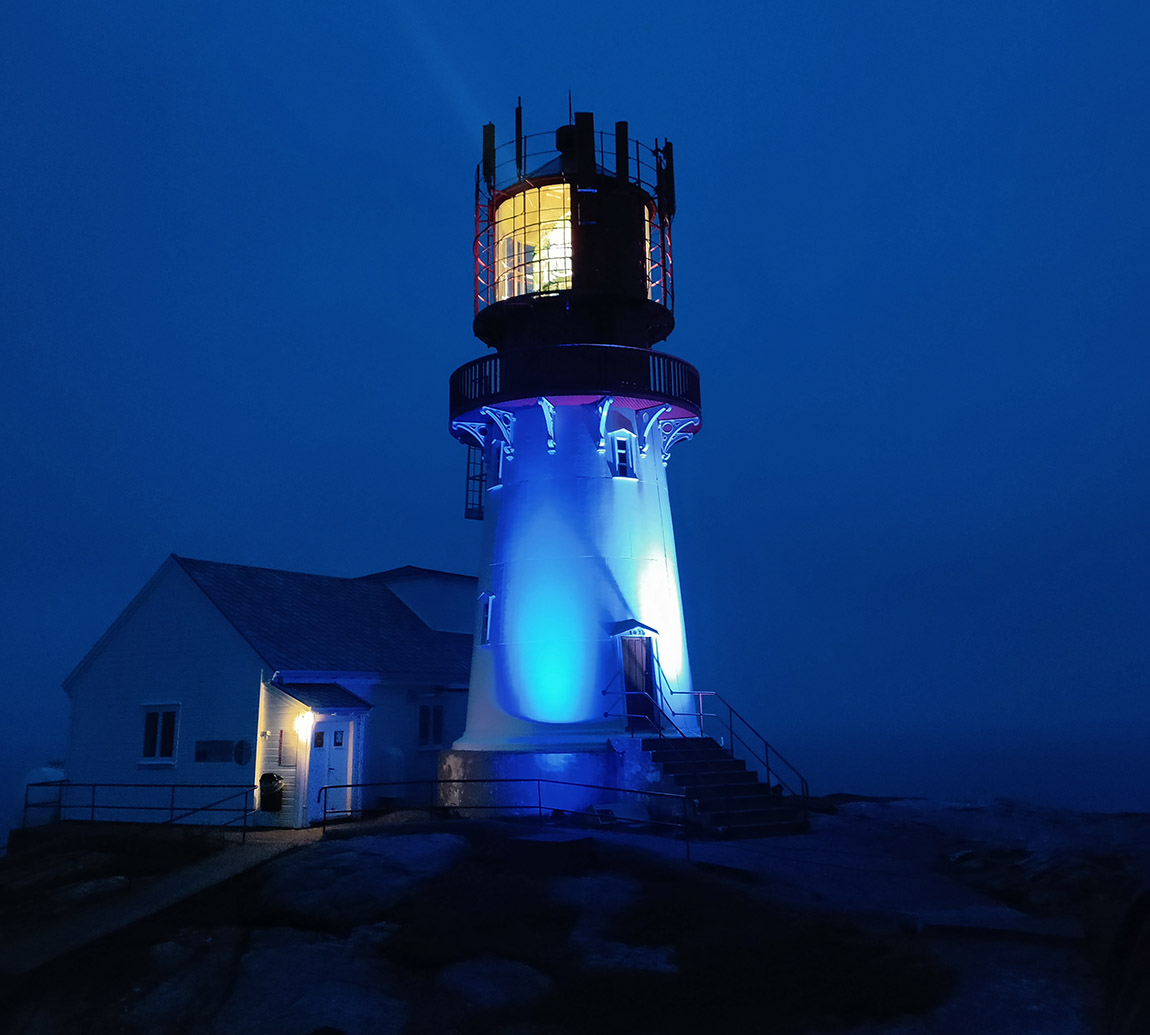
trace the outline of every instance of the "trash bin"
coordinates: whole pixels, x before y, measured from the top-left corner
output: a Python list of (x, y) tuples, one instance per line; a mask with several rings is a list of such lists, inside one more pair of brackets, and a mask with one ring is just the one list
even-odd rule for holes
[(260, 811), (267, 812), (278, 812), (282, 810), (284, 781), (278, 773), (264, 773), (259, 780), (260, 804)]

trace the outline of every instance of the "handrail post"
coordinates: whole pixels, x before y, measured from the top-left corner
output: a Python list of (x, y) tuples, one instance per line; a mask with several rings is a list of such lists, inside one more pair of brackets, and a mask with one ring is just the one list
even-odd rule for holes
[(327, 786), (325, 785), (321, 788), (322, 802), (323, 808), (321, 820), (321, 834), (326, 834), (327, 806)]
[(169, 822), (173, 822), (175, 817), (174, 814), (174, 805), (176, 790), (176, 786), (174, 783), (170, 788)]
[(541, 781), (538, 777), (536, 780), (537, 788), (537, 798), (538, 814), (541, 821), (543, 814), (542, 809), (541, 786)]
[(733, 707), (728, 703), (728, 723), (729, 747), (729, 751), (732, 758), (735, 758), (734, 745), (733, 722)]
[(25, 784), (24, 806), (22, 816), (21, 829), (26, 829), (27, 827), (28, 812), (29, 808), (29, 799), (30, 785)]
[(688, 801), (686, 793), (682, 797), (682, 810), (684, 837), (686, 855), (687, 861), (691, 861), (690, 838), (690, 828), (688, 818)]
[(95, 802), (97, 785), (92, 783), (91, 787), (90, 816), (90, 821), (94, 822), (95, 813), (96, 807)]

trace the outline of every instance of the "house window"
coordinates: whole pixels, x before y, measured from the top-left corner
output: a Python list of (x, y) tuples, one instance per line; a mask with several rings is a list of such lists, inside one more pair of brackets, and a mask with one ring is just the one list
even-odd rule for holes
[(485, 593), (480, 596), (481, 608), (479, 635), (479, 645), (485, 645), (491, 643), (492, 615), (494, 594)]
[(624, 478), (637, 478), (634, 461), (634, 441), (632, 435), (621, 433), (614, 436), (615, 477)]
[(421, 747), (441, 746), (443, 740), (443, 728), (444, 706), (440, 704), (425, 704), (419, 706), (419, 723), (418, 742)]
[(144, 728), (142, 757), (145, 761), (168, 762), (174, 761), (177, 731), (178, 705), (148, 707), (144, 709)]
[(316, 730), (313, 735), (313, 748), (324, 748), (324, 731), (320, 730)]

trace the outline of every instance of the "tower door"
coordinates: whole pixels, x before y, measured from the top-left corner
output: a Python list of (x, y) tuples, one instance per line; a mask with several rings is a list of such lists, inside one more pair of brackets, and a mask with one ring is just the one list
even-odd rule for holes
[(324, 796), (321, 789), (325, 786), (333, 787), (325, 795), (328, 819), (347, 817), (350, 809), (350, 791), (340, 786), (352, 783), (351, 743), (353, 722), (346, 718), (318, 721), (313, 728), (308, 773), (308, 818), (311, 823), (324, 819)]
[(623, 658), (623, 672), (628, 721), (628, 729), (633, 732), (657, 732), (661, 727), (659, 710), (656, 705), (655, 694), (653, 640), (646, 636), (622, 636), (620, 640)]

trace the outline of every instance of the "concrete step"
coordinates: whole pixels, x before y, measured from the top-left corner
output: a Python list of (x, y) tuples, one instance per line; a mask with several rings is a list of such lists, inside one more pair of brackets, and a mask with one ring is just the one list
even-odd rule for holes
[(801, 810), (789, 807), (773, 808), (752, 808), (709, 811), (705, 813), (707, 822), (715, 826), (724, 827), (735, 825), (744, 825), (785, 823), (805, 820), (805, 813)]
[(675, 775), (694, 772), (738, 772), (745, 771), (746, 767), (742, 760), (723, 757), (714, 758), (706, 757), (663, 762), (659, 764), (666, 775)]
[(720, 751), (724, 751), (713, 738), (707, 737), (690, 738), (686, 737), (664, 737), (660, 738), (646, 738), (642, 740), (641, 746), (644, 751), (652, 752), (658, 750), (679, 748), (688, 749), (712, 748)]
[(748, 808), (752, 807), (775, 810), (781, 808), (794, 807), (795, 803), (787, 798), (773, 794), (763, 784), (735, 784), (725, 787), (705, 787), (695, 799), (696, 807), (702, 811), (713, 812), (729, 808)]
[(715, 787), (753, 785), (757, 784), (757, 774), (752, 771), (718, 771), (714, 772), (696, 771), (688, 773), (672, 775), (671, 779), (676, 786), (685, 788), (687, 795), (693, 798), (701, 797), (705, 793), (716, 794)]

